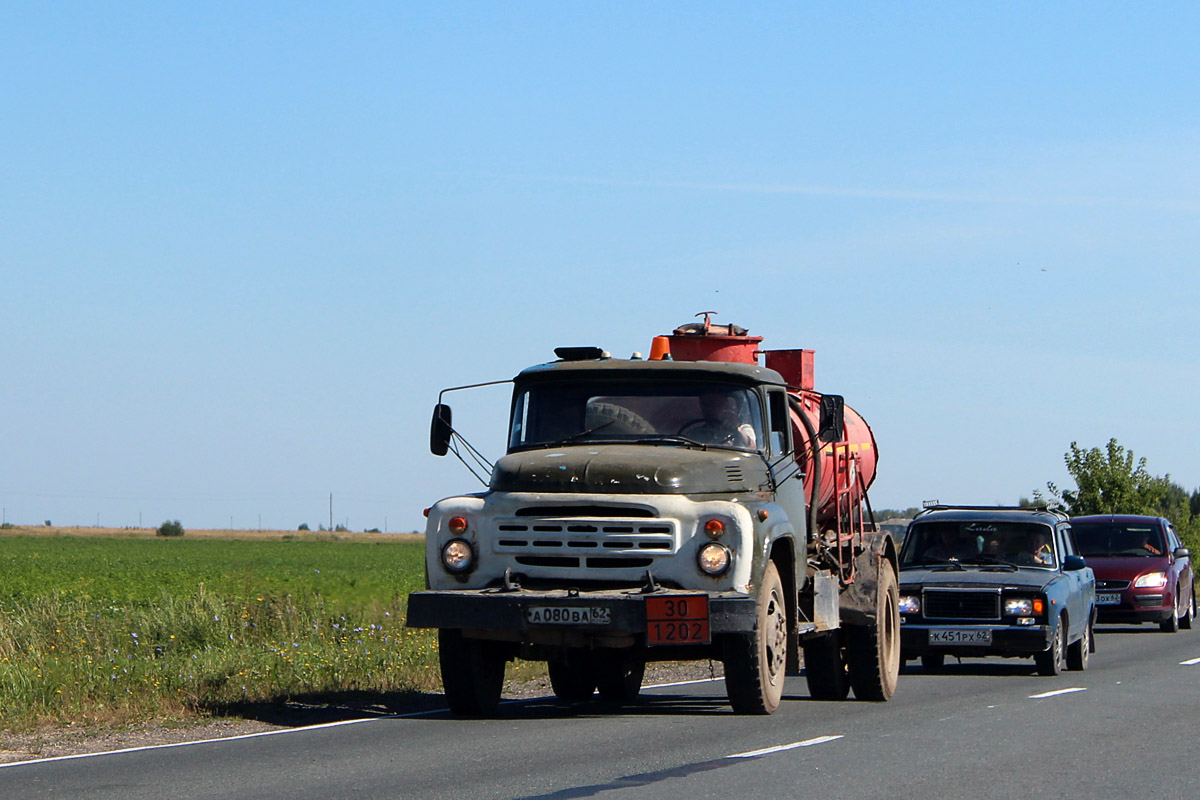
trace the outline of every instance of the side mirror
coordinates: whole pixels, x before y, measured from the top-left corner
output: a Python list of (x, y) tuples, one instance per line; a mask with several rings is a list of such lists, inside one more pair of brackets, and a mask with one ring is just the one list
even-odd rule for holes
[(450, 406), (439, 403), (434, 408), (431, 424), (430, 435), (430, 450), (434, 455), (443, 456), (448, 452), (451, 436), (453, 432), (451, 423), (452, 419), (452, 412)]
[(1066, 555), (1063, 560), (1063, 571), (1077, 571), (1086, 567), (1086, 561), (1082, 556), (1076, 555)]
[(1177, 547), (1173, 552), (1174, 557), (1178, 559), (1181, 558), (1190, 558), (1190, 550), (1185, 547)]
[(836, 442), (842, 440), (844, 433), (844, 397), (837, 395), (822, 395), (820, 403), (820, 411), (818, 439), (823, 442)]

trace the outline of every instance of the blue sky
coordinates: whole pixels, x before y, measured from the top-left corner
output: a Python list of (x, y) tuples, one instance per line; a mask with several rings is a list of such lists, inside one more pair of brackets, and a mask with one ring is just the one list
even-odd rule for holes
[[(427, 453), (428, 414), (442, 387), (510, 377), (563, 344), (598, 344), (623, 357), (707, 309), (766, 338), (765, 347), (816, 349), (817, 389), (842, 394), (873, 426), (881, 454), (874, 506), (1011, 502), (1050, 481), (1069, 484), (1062, 457), (1071, 442), (1100, 447), (1112, 436), (1189, 489), (1200, 485), (1197, 255), (1200, 251), (1200, 6), (1187, 3), (212, 3), (0, 4), (0, 448), (0, 504), (7, 522), (126, 526), (179, 518), (188, 527), (291, 528), (333, 522), (355, 528), (420, 529), (422, 507), (478, 485), (456, 462)], [(490, 457), (502, 452), (504, 389), (454, 397), (457, 425)]]

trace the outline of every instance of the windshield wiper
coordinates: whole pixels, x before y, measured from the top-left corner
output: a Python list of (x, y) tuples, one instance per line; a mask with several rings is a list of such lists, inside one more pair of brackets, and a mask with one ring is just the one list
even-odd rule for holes
[(592, 434), (615, 423), (617, 420), (610, 420), (596, 426), (560, 440), (553, 444), (557, 445), (566, 444), (576, 441)]
[(644, 437), (636, 440), (637, 444), (662, 442), (665, 443), (681, 443), (707, 450), (710, 446), (706, 444), (682, 435), (674, 434), (663, 434), (650, 437)]

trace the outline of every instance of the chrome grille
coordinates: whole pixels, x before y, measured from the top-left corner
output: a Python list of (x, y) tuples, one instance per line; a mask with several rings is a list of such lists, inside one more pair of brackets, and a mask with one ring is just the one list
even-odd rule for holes
[(928, 589), (923, 592), (923, 608), (926, 619), (985, 620), (998, 620), (1000, 616), (1000, 595), (998, 591)]

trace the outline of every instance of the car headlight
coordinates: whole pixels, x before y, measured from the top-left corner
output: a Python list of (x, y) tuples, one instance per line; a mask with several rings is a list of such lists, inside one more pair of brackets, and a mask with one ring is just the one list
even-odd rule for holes
[(710, 576), (718, 576), (727, 571), (732, 560), (732, 553), (728, 548), (721, 544), (714, 542), (709, 542), (699, 549), (698, 556), (698, 565), (700, 570)]
[(1163, 572), (1154, 572), (1141, 575), (1133, 583), (1133, 588), (1161, 588), (1165, 586), (1167, 582), (1166, 574)]
[(916, 614), (920, 613), (920, 598), (916, 595), (900, 595), (898, 605), (900, 614)]
[(1032, 598), (1009, 598), (1004, 601), (1004, 616), (1031, 616), (1034, 612), (1034, 604)]
[(461, 574), (467, 572), (474, 566), (475, 556), (474, 551), (470, 543), (462, 538), (450, 539), (441, 549), (441, 560), (444, 568), (449, 572), (455, 574)]

